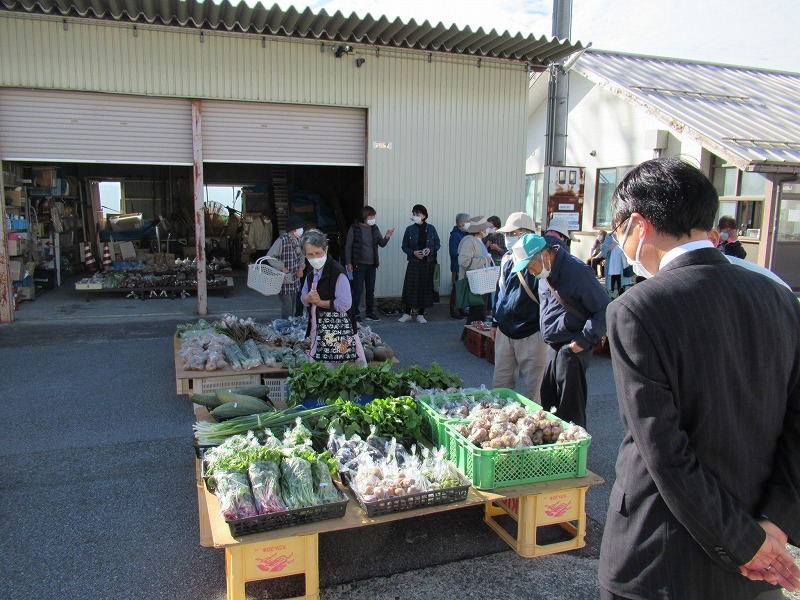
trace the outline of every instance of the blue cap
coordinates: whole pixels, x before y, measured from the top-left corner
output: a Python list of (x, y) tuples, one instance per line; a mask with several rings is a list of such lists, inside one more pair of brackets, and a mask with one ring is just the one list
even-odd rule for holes
[(516, 273), (521, 271), (527, 267), (530, 260), (547, 246), (547, 242), (542, 236), (534, 234), (526, 234), (512, 247), (511, 251), (515, 264), (511, 272)]

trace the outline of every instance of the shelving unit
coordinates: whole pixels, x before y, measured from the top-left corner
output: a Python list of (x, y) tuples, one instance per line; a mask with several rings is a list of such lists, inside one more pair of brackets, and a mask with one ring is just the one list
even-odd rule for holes
[(31, 219), (30, 203), (27, 197), (25, 182), (18, 177), (16, 172), (11, 171), (4, 174), (3, 182), (6, 201), (5, 214), (7, 218), (6, 227), (6, 235), (3, 241), (7, 249), (12, 288), (16, 290), (17, 301), (35, 299), (35, 288), (32, 277), (33, 273), (27, 273), (31, 268), (30, 251), (32, 236), (30, 225)]

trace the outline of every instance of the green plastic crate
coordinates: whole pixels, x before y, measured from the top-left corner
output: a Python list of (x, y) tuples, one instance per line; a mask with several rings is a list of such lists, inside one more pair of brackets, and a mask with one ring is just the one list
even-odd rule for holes
[(587, 458), (591, 437), (575, 441), (541, 445), (526, 448), (504, 449), (481, 449), (470, 442), (453, 427), (460, 421), (452, 421), (444, 424), (447, 435), (447, 458), (457, 466), (473, 483), (477, 489), (488, 489), (583, 476), (587, 475)]
[(450, 394), (444, 394), (424, 395), (417, 398), (418, 413), (421, 419), (420, 428), (422, 435), (428, 439), (437, 447), (442, 446), (448, 449), (448, 434), (444, 427), (445, 423), (457, 423), (463, 421), (462, 419), (442, 417), (432, 405), (436, 399), (457, 398), (464, 395), (471, 396), (493, 396), (505, 399), (517, 401), (533, 411), (538, 410), (542, 407), (514, 391), (506, 388), (498, 388), (493, 390), (483, 390), (465, 394), (460, 393)]

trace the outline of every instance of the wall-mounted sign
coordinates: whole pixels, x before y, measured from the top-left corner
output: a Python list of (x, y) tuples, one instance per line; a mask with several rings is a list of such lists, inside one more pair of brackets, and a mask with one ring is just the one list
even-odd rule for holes
[(582, 231), (582, 216), (584, 197), (584, 182), (585, 172), (583, 167), (552, 165), (546, 167), (547, 195), (545, 222), (548, 223), (557, 216), (565, 218), (571, 231)]
[(392, 142), (384, 141), (374, 141), (373, 143), (373, 147), (374, 149), (383, 150), (391, 150), (392, 148)]

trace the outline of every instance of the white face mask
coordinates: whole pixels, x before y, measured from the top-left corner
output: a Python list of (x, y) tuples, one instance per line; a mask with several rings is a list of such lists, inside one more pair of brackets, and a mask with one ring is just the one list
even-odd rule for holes
[(367, 225), (372, 226), (374, 226), (376, 222), (376, 219), (372, 218), (374, 219), (369, 219), (366, 221)]
[(327, 253), (325, 256), (318, 258), (312, 258), (308, 259), (309, 262), (314, 269), (317, 270), (321, 269), (325, 265), (327, 258)]
[(497, 230), (493, 227), (489, 227), (491, 228), (487, 228), (486, 233), (489, 234), (494, 234), (496, 231)]
[(411, 218), (412, 221), (416, 224), (420, 224), (422, 221), (422, 217), (417, 215), (413, 215)]
[(303, 236), (304, 230), (303, 228), (299, 228), (295, 230), (294, 229), (294, 233), (297, 238), (299, 238)]
[(516, 236), (506, 235), (505, 239), (506, 241), (506, 247), (509, 248), (513, 247), (520, 238)]
[(630, 229), (633, 222), (630, 218), (624, 235), (619, 245), (628, 263), (633, 269), (634, 273), (638, 276), (649, 278), (653, 276), (643, 265), (640, 260), (641, 249), (642, 249), (644, 237), (640, 237), (637, 247), (635, 259), (631, 259), (625, 252), (623, 248), (629, 234)]
[(539, 273), (535, 275), (537, 279), (545, 279), (549, 276), (550, 272), (551, 272), (549, 268), (544, 267), (544, 256), (542, 256), (542, 264), (543, 268), (542, 269)]

